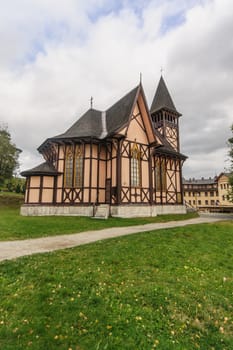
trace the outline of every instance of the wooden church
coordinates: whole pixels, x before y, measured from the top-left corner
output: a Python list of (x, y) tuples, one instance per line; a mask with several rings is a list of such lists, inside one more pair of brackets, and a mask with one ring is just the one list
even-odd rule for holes
[(183, 213), (187, 210), (183, 204), (182, 185), (182, 165), (186, 157), (180, 153), (179, 132), (179, 119), (181, 115), (176, 109), (162, 76), (161, 76), (150, 110), (148, 107), (143, 88), (141, 83), (107, 110), (102, 111), (91, 108), (82, 116), (64, 133), (47, 139), (38, 149), (46, 161), (35, 168), (22, 172), (26, 179), (25, 203), (21, 208), (21, 215), (72, 215), (106, 217), (110, 215), (121, 217), (146, 216), (154, 216), (167, 213)]

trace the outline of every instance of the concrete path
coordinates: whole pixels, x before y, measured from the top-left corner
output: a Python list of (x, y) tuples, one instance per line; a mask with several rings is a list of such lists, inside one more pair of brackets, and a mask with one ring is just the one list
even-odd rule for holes
[(73, 247), (86, 244), (100, 240), (127, 235), (154, 230), (184, 226), (189, 225), (203, 223), (211, 223), (224, 219), (222, 218), (206, 216), (188, 220), (178, 221), (174, 221), (163, 223), (154, 223), (143, 225), (124, 227), (119, 227), (111, 228), (95, 231), (89, 231), (81, 233), (62, 235), (40, 238), (23, 240), (13, 241), (6, 241), (0, 242), (0, 261), (12, 259), (23, 256), (39, 253), (49, 252), (61, 249)]

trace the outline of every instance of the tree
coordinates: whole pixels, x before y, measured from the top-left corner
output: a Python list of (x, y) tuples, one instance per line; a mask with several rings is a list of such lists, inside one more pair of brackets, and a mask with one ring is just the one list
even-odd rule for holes
[[(229, 177), (229, 182), (230, 188), (228, 193), (230, 202), (233, 202), (233, 135), (232, 137), (228, 139), (228, 144), (230, 149), (228, 154), (229, 154), (231, 165), (230, 169), (231, 173), (231, 175)], [(231, 127), (232, 135), (233, 133), (233, 123)]]
[(9, 192), (24, 193), (25, 193), (26, 186), (26, 182), (24, 178), (14, 177), (10, 178), (12, 179), (7, 180), (4, 182), (4, 186)]
[(16, 147), (14, 143), (12, 143), (11, 136), (7, 128), (8, 127), (1, 126), (0, 124), (0, 185), (2, 185), (3, 184), (5, 180), (10, 179), (13, 175), (14, 171), (18, 168), (19, 165), (18, 160), (19, 155), (21, 151)]

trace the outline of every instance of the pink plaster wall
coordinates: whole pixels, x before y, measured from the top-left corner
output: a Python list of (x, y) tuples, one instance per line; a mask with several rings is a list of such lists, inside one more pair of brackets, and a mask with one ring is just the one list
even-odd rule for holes
[(148, 162), (146, 161), (141, 161), (142, 171), (142, 176), (141, 180), (142, 184), (142, 187), (149, 187), (149, 175)]
[(92, 162), (92, 173), (91, 171), (92, 179), (92, 185), (93, 187), (97, 187), (97, 163), (98, 163), (96, 159), (93, 159)]
[(90, 159), (87, 159), (85, 160), (84, 171), (85, 169), (84, 174), (84, 187), (89, 187), (89, 182), (90, 166)]
[(53, 189), (44, 189), (42, 193), (42, 202), (47, 203), (52, 203), (53, 201)]
[(99, 164), (100, 168), (100, 172), (99, 181), (100, 187), (105, 187), (106, 177), (106, 168), (105, 164), (107, 164), (103, 161), (100, 161)]
[(29, 196), (29, 202), (32, 203), (38, 203), (39, 201), (39, 189), (30, 189)]
[[(137, 140), (135, 141), (138, 143), (148, 144), (148, 141), (147, 136), (144, 130), (140, 127), (135, 119), (130, 122), (130, 123), (127, 134), (127, 139), (133, 141)], [(137, 120), (142, 123), (142, 120), (140, 116), (139, 117), (138, 115)]]
[(115, 157), (112, 161), (112, 175), (110, 176), (112, 179), (112, 186), (116, 186), (117, 185), (116, 180), (116, 159)]
[(105, 202), (105, 190), (99, 190), (99, 201), (101, 202)]
[(131, 159), (126, 158), (122, 158), (122, 186), (126, 186), (126, 187), (130, 185), (129, 172), (130, 166), (129, 168), (130, 160)]
[(57, 202), (60, 203), (62, 202), (62, 191), (63, 190), (59, 189), (57, 191)]
[(145, 105), (144, 100), (141, 94), (139, 94), (138, 100), (138, 104), (140, 109), (143, 120), (147, 131), (147, 133), (149, 140), (150, 143), (155, 141), (155, 138), (151, 123), (150, 118), (149, 119), (147, 109)]
[(40, 187), (40, 176), (31, 176), (30, 179), (30, 187)]
[(43, 179), (43, 187), (48, 187), (53, 188), (54, 184), (54, 177), (50, 176), (44, 176)]
[(58, 188), (63, 186), (63, 175), (59, 175), (57, 179), (57, 186)]
[(85, 157), (90, 157), (90, 145), (86, 144), (85, 147)]

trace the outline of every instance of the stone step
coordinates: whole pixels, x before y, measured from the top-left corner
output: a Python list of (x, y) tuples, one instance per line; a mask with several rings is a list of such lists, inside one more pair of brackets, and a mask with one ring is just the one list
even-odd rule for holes
[(96, 207), (95, 219), (96, 218), (107, 219), (109, 216), (109, 205), (100, 205)]

